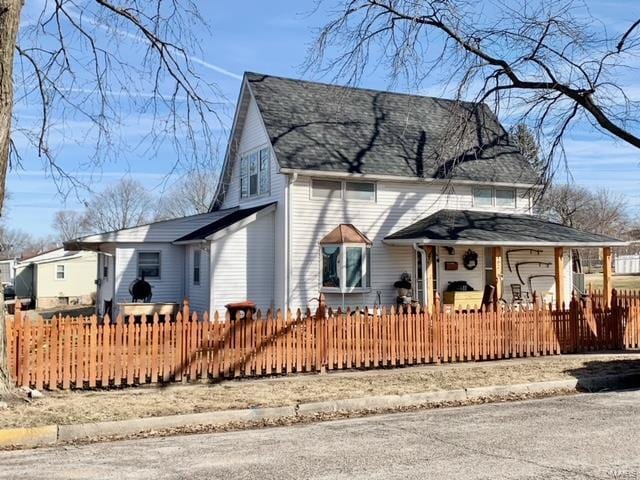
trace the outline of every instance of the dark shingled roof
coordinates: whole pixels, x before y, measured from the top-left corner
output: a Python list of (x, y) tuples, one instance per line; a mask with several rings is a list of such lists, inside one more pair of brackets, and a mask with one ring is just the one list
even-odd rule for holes
[[(537, 183), (537, 175), (512, 143), (496, 118), (486, 105), (427, 97), (324, 84), (246, 72), (246, 78), (255, 97), (281, 168), (428, 178), (450, 178), (460, 180), (533, 184)], [(451, 136), (451, 126), (459, 117), (455, 112), (472, 112), (473, 119), (465, 139), (466, 149), (447, 154), (446, 138)]]
[(236, 209), (238, 208), (229, 209), (229, 214), (176, 240), (174, 242), (179, 242), (199, 240), (204, 240), (209, 236), (242, 220), (261, 210), (273, 205), (274, 203), (270, 203), (254, 207), (243, 209)]
[(447, 241), (489, 243), (524, 243), (532, 245), (543, 243), (565, 244), (575, 246), (582, 244), (596, 244), (611, 245), (622, 241), (607, 236), (580, 231), (566, 226), (529, 215), (517, 215), (489, 212), (446, 210), (441, 210), (423, 219), (386, 237), (385, 240), (412, 239), (420, 240), (425, 239), (436, 241)]

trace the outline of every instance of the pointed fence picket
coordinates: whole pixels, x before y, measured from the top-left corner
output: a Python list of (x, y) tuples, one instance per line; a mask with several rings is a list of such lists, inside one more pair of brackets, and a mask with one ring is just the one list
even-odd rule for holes
[(316, 312), (258, 312), (233, 319), (216, 313), (212, 316), (191, 311), (187, 299), (182, 311), (175, 316), (98, 318), (94, 316), (73, 318), (29, 319), (17, 305), (15, 317), (6, 319), (9, 369), (17, 384), (50, 389), (77, 389), (201, 380), (210, 380), (347, 369), (367, 369), (431, 363), (476, 361), (616, 349), (640, 349), (640, 296), (635, 292), (613, 292), (610, 307), (603, 305), (602, 298), (594, 293), (583, 302), (573, 298), (568, 306), (558, 310), (539, 306), (526, 310), (497, 309), (487, 311), (469, 306), (460, 312), (443, 312), (438, 298), (432, 313), (391, 308), (332, 310), (321, 305)]

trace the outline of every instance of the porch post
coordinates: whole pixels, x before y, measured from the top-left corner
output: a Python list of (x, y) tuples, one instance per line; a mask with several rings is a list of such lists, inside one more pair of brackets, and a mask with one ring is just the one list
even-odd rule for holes
[(611, 279), (612, 275), (612, 254), (611, 247), (603, 247), (602, 250), (603, 283), (603, 298), (605, 306), (611, 306), (612, 287), (612, 283)]
[(493, 250), (492, 265), (493, 277), (490, 281), (495, 285), (494, 300), (494, 307), (498, 307), (498, 302), (503, 296), (503, 251), (502, 247), (494, 247)]
[(565, 289), (564, 264), (564, 249), (561, 247), (556, 247), (554, 251), (555, 267), (556, 307), (558, 310), (562, 309), (565, 299), (564, 295)]
[(425, 248), (427, 257), (425, 281), (424, 289), (427, 294), (427, 305), (426, 305), (428, 313), (432, 313), (435, 302), (435, 292), (433, 288), (434, 281), (435, 257), (435, 246), (427, 246), (423, 248)]

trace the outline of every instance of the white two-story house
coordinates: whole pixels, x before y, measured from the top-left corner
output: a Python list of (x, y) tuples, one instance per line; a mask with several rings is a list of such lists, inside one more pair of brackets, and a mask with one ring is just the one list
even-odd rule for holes
[[(142, 276), (152, 285), (153, 302), (179, 302), (187, 296), (194, 311), (223, 311), (228, 303), (250, 300), (260, 308), (314, 308), (321, 292), (331, 306), (395, 305), (399, 291), (393, 284), (406, 272), (412, 285), (404, 298), (432, 307), (436, 291), (443, 295), (461, 282), (478, 293), (492, 284), (496, 297), (510, 303), (522, 296), (526, 300), (535, 291), (550, 302), (568, 301), (572, 288), (571, 248), (609, 247), (622, 243), (614, 239), (569, 228), (533, 217), (531, 196), (539, 179), (487, 107), (435, 98), (330, 85), (247, 72), (244, 77), (216, 197), (209, 213), (80, 238), (65, 245), (69, 249), (87, 249), (100, 252), (98, 299), (99, 309), (108, 300), (116, 306), (130, 301), (129, 284)], [(464, 145), (451, 133), (453, 128), (466, 130)]]

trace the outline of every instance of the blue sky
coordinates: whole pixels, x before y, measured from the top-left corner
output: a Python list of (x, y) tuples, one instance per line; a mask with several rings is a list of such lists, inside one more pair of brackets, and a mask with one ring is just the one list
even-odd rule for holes
[[(302, 77), (302, 65), (313, 37), (313, 30), (326, 20), (331, 1), (313, 13), (314, 2), (278, 0), (267, 1), (249, 0), (240, 2), (200, 2), (203, 15), (211, 25), (211, 32), (202, 31), (200, 35), (202, 52), (198, 52), (196, 66), (204, 78), (217, 84), (229, 102), (223, 117), (224, 123), (229, 126), (243, 71), (253, 71), (292, 77)], [(167, 177), (174, 163), (175, 153), (169, 146), (161, 146), (156, 153), (143, 148), (127, 148), (113, 153), (112, 158), (98, 169), (87, 167), (91, 149), (82, 144), (91, 143), (91, 137), (82, 136), (82, 127), (71, 120), (61, 121), (51, 134), (56, 160), (95, 191), (125, 175), (136, 178), (157, 194), (177, 179), (177, 174)], [(574, 129), (567, 138), (565, 144), (571, 174), (576, 182), (590, 188), (607, 187), (627, 197), (634, 211), (640, 206), (640, 151), (604, 136), (586, 125)], [(61, 209), (80, 209), (89, 192), (81, 188), (63, 195), (59, 193), (55, 183), (43, 167), (43, 160), (23, 142), (17, 141), (23, 159), (21, 168), (13, 168), (8, 179), (7, 222), (9, 226), (24, 230), (34, 235), (52, 234), (51, 224), (54, 213)], [(640, 1), (588, 1), (593, 13), (614, 31), (640, 17)], [(129, 145), (144, 145), (142, 139), (147, 130), (144, 118), (132, 115), (129, 122), (125, 121), (113, 135)], [(38, 109), (32, 104), (23, 102), (16, 107), (16, 119), (24, 126), (38, 117)], [(389, 84), (382, 71), (363, 79), (361, 86), (383, 89)], [(39, 1), (26, 2), (23, 23), (29, 23), (39, 6)], [(220, 129), (215, 131), (223, 148), (228, 133)], [(640, 80), (634, 77), (629, 80), (630, 87), (640, 93)], [(440, 85), (434, 77), (434, 84), (425, 86), (429, 93), (438, 91)], [(211, 163), (219, 165), (221, 157)]]

